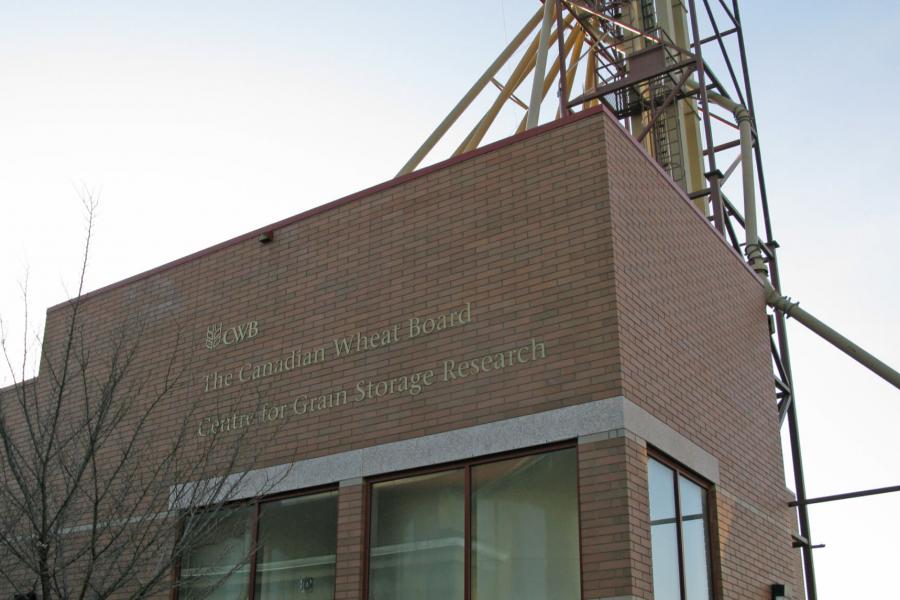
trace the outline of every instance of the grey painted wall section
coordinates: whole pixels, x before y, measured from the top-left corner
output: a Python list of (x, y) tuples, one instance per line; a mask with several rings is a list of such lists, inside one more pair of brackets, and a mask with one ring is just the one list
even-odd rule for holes
[[(268, 494), (342, 482), (360, 483), (362, 478), (425, 467), (573, 439), (587, 441), (621, 436), (628, 432), (665, 453), (714, 483), (718, 483), (719, 471), (717, 459), (624, 397), (616, 397), (436, 434), (246, 472), (233, 500), (255, 496), (263, 489)], [(174, 504), (171, 508), (183, 508)]]

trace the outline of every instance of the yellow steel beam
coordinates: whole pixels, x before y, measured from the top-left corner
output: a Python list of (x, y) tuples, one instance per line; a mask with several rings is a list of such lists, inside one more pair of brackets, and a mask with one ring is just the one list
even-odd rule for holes
[[(505, 102), (515, 91), (535, 65), (536, 55), (540, 38), (540, 34), (534, 38), (501, 92), (487, 112), (455, 151), (454, 156), (475, 149), (481, 141)], [(573, 17), (569, 15), (565, 19), (566, 25), (571, 23)], [(555, 31), (550, 34), (555, 35)]]
[(410, 172), (415, 169), (465, 110), (496, 74), (509, 58), (528, 36), (531, 31), (536, 27), (542, 16), (543, 8), (539, 8), (528, 22), (488, 68), (481, 77), (463, 97), (401, 169), (397, 175), (399, 176)]

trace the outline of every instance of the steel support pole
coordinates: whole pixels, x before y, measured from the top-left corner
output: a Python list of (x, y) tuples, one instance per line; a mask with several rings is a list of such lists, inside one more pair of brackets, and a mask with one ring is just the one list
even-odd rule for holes
[[(702, 57), (702, 48), (700, 42), (699, 26), (697, 17), (695, 0), (690, 0), (689, 4), (694, 52), (696, 60), (700, 96), (703, 107), (702, 111), (704, 126), (704, 134), (708, 148), (714, 148), (715, 144), (713, 139), (711, 123), (709, 115), (710, 110), (709, 101), (707, 96), (705, 66)], [(711, 152), (707, 155), (709, 171), (707, 176), (709, 183), (714, 225), (716, 230), (724, 237), (725, 233), (723, 204), (721, 197), (720, 184), (717, 173), (715, 153)]]
[(756, 163), (757, 179), (760, 191), (760, 195), (767, 241), (772, 242), (773, 238), (766, 187), (761, 156), (761, 148), (758, 131), (756, 127), (754, 102), (750, 80), (739, 8), (737, 0), (733, 0), (734, 19), (736, 26), (742, 74), (747, 98), (747, 106), (751, 113), (755, 138), (754, 148)]
[(811, 532), (809, 521), (809, 515), (806, 503), (807, 498), (800, 445), (800, 433), (795, 401), (788, 406), (788, 424), (793, 466), (795, 487), (798, 501), (803, 503), (798, 506), (798, 515), (799, 533), (806, 542), (801, 548), (805, 582), (807, 600), (817, 600), (817, 596)]
[[(782, 365), (788, 375), (791, 392), (788, 399), (787, 414), (795, 487), (798, 503), (797, 512), (800, 534), (810, 545), (801, 548), (807, 600), (817, 600), (817, 589), (813, 554), (811, 546), (811, 533), (802, 457), (800, 446), (800, 435), (796, 404), (796, 392), (792, 376), (790, 357), (784, 313), (776, 309), (776, 332)], [(732, 0), (733, 16), (737, 36), (742, 75), (748, 105), (751, 115), (755, 137), (754, 150), (763, 219), (767, 242), (771, 245), (774, 241), (761, 153), (761, 145), (755, 119), (755, 109), (739, 6), (738, 0)], [(780, 280), (776, 252), (773, 245), (771, 249), (772, 257), (770, 264), (772, 283), (775, 289), (780, 291)]]
[(532, 90), (529, 105), (528, 116), (526, 128), (530, 129), (536, 126), (539, 120), (541, 100), (546, 69), (546, 63), (549, 45), (550, 32), (555, 10), (555, 3), (551, 0), (545, 0), (543, 8), (543, 18), (532, 83)]
[[(565, 62), (566, 53), (564, 46), (564, 29), (562, 13), (563, 6), (561, 0), (556, 0), (557, 43), (558, 47), (559, 77), (559, 86), (558, 90), (559, 98), (559, 111), (560, 117), (564, 117), (568, 116), (570, 112), (567, 105), (568, 94), (566, 60)], [(574, 56), (573, 62), (577, 62), (578, 57)]]
[[(567, 55), (571, 51), (575, 52), (572, 63), (569, 69), (571, 71), (573, 67), (577, 66), (577, 60), (573, 60), (577, 57), (578, 50), (573, 50), (574, 46), (582, 44), (585, 32), (581, 29), (576, 29), (565, 42), (563, 50)], [(543, 101), (552, 85), (552, 81), (558, 74), (560, 63), (558, 62), (552, 64), (548, 72), (548, 76), (545, 80), (541, 97)], [(522, 132), (526, 129), (528, 113), (526, 110), (516, 130), (517, 134)]]
[[(793, 378), (788, 341), (785, 314), (776, 308), (775, 315), (777, 340), (781, 359), (791, 391), (787, 411), (788, 424), (795, 492), (798, 502), (797, 513), (799, 532), (808, 545), (801, 547), (801, 551), (807, 600), (817, 600), (817, 595), (810, 523), (808, 509), (806, 503), (807, 497), (801, 449), (799, 424), (796, 407), (796, 390)], [(780, 291), (780, 274), (778, 266), (776, 249), (771, 248), (770, 274), (772, 285), (775, 289)]]

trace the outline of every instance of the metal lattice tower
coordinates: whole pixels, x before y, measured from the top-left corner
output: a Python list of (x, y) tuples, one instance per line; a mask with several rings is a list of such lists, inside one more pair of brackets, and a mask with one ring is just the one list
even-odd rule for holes
[[(415, 169), (491, 82), (499, 90), (491, 105), (458, 146), (453, 156), (479, 148), (504, 105), (515, 104), (525, 112), (515, 133), (555, 119), (602, 104), (611, 112), (695, 203), (718, 233), (743, 255), (767, 287), (776, 406), (780, 423), (788, 425), (799, 531), (793, 543), (802, 553), (807, 599), (817, 598), (804, 472), (785, 318), (793, 317), (899, 388), (898, 373), (807, 313), (782, 294), (777, 255), (778, 244), (773, 233), (738, 0), (545, 0), (542, 6), (397, 174), (402, 175)], [(500, 69), (515, 56), (518, 61), (506, 82), (496, 80)], [(558, 106), (547, 111), (545, 99), (553, 86), (557, 88)], [(728, 183), (738, 170), (741, 176)]]

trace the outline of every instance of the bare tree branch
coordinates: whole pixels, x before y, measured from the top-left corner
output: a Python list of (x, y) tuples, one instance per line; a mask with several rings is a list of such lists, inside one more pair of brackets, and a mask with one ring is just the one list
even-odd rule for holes
[[(0, 351), (14, 384), (0, 391), (0, 590), (34, 591), (40, 599), (99, 600), (115, 596), (142, 599), (178, 585), (172, 578), (173, 567), (229, 516), (227, 505), (239, 494), (248, 502), (246, 475), (255, 460), (244, 445), (247, 429), (229, 437), (211, 436), (198, 444), (195, 415), (189, 410), (168, 427), (161, 426), (179, 390), (184, 390), (192, 359), (181, 336), (176, 333), (163, 361), (146, 361), (142, 341), (148, 320), (134, 313), (100, 338), (86, 330), (83, 294), (97, 207), (96, 197), (82, 189), (86, 230), (76, 294), (63, 306), (64, 320), (54, 324), (53, 344), (40, 340), (40, 378), (26, 379), (30, 349), (26, 333), (21, 363), (10, 355), (7, 324), (0, 321)], [(280, 481), (279, 477), (258, 483), (254, 494), (264, 494)], [(26, 307), (23, 328), (28, 332), (29, 316)], [(27, 281), (21, 289), (27, 307)], [(254, 401), (262, 402), (260, 389)]]

